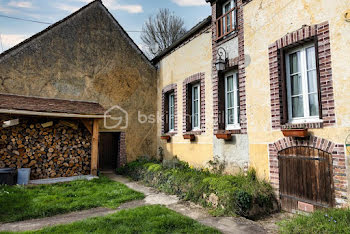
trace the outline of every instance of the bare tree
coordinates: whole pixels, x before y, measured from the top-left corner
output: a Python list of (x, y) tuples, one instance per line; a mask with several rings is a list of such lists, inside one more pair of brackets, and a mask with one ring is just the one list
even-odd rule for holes
[(178, 39), (185, 34), (186, 30), (184, 27), (184, 23), (183, 19), (175, 15), (168, 9), (159, 9), (158, 13), (154, 16), (149, 16), (143, 27), (141, 38), (143, 42), (147, 47), (149, 51), (153, 56), (155, 55), (169, 46)]

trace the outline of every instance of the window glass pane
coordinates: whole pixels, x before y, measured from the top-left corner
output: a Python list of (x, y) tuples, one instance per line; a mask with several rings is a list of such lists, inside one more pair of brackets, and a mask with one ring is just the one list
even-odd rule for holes
[(299, 71), (298, 55), (298, 52), (294, 53), (289, 55), (290, 70), (290, 74), (298, 73)]
[(291, 76), (291, 91), (292, 95), (297, 95), (302, 94), (302, 80), (300, 75), (299, 74)]
[(317, 79), (316, 70), (313, 70), (308, 72), (308, 91), (309, 93), (313, 92), (317, 92)]
[(295, 117), (304, 117), (303, 104), (303, 100), (302, 96), (297, 96), (299, 97), (293, 97), (292, 100), (292, 116)]
[(198, 112), (198, 101), (195, 101), (194, 104), (194, 113), (192, 114), (197, 114)]
[(234, 93), (232, 91), (231, 93), (227, 93), (227, 108), (231, 108), (234, 107), (234, 99), (233, 101), (234, 97)]
[(228, 76), (227, 79), (227, 91), (230, 92), (228, 91), (233, 91), (233, 76)]
[(310, 94), (309, 97), (309, 108), (310, 116), (317, 116), (319, 115), (319, 111), (318, 94), (316, 93), (314, 94)]
[(314, 47), (311, 47), (306, 49), (307, 64), (307, 68), (308, 70), (313, 69), (317, 68), (316, 67), (315, 49)]
[(193, 116), (193, 127), (198, 127), (199, 126), (198, 123), (198, 115), (197, 114)]
[(228, 109), (227, 114), (227, 124), (234, 124), (234, 117), (235, 119), (234, 113), (234, 109)]

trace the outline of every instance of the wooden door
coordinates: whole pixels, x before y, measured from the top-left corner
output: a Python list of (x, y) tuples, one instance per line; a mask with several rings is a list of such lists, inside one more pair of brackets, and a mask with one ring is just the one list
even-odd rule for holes
[(332, 207), (334, 203), (333, 200), (332, 164), (332, 159), (331, 154), (325, 152), (311, 147), (297, 146), (299, 147), (293, 147), (280, 151), (278, 156), (279, 160), (280, 192), (280, 196), (282, 209), (292, 212), (296, 211), (298, 208), (298, 204), (308, 204), (312, 205), (316, 208), (323, 207)]
[(119, 140), (119, 133), (100, 133), (99, 146), (99, 169), (102, 170), (113, 170), (117, 168), (117, 164), (119, 156), (118, 154)]

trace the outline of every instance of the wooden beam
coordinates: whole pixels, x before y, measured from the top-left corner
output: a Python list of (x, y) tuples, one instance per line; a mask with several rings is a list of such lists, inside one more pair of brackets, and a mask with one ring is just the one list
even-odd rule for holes
[(90, 120), (82, 119), (81, 121), (86, 128), (87, 128), (91, 135), (92, 133), (93, 135), (92, 122)]
[(91, 175), (97, 175), (98, 156), (98, 152), (99, 128), (99, 123), (98, 119), (94, 119), (93, 121), (92, 134), (92, 140), (91, 159)]

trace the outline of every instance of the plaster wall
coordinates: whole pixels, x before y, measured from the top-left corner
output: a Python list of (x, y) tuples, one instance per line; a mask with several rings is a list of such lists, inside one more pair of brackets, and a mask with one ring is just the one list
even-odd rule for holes
[[(105, 129), (101, 120), (100, 131), (126, 131), (126, 152), (128, 161), (134, 160), (141, 155), (156, 155), (157, 150), (156, 135), (156, 123), (149, 123), (141, 124), (138, 120), (138, 112), (147, 115), (156, 113), (157, 107), (155, 100), (157, 92), (156, 70), (131, 41), (117, 22), (113, 20), (111, 16), (100, 2), (96, 1), (75, 15), (19, 47), (0, 57), (0, 92), (23, 95), (98, 102), (106, 109), (118, 105), (128, 112), (128, 125), (126, 129), (115, 127), (111, 129)], [(109, 126), (117, 124), (113, 122)]]
[[(209, 28), (206, 31), (196, 37), (167, 55), (159, 62), (158, 81), (158, 90), (157, 101), (158, 111), (162, 110), (162, 89), (170, 84), (177, 84), (177, 134), (171, 137), (171, 141), (168, 143), (160, 140), (161, 132), (161, 120), (157, 124), (158, 146), (164, 148), (164, 156), (168, 158), (176, 156), (180, 159), (188, 162), (192, 165), (198, 167), (205, 166), (208, 161), (213, 159), (213, 108), (211, 70), (212, 63), (211, 32)], [(205, 72), (205, 132), (196, 136), (196, 141), (192, 142), (188, 140), (183, 139), (183, 89), (183, 81), (190, 76), (201, 72)]]
[(218, 47), (222, 47), (226, 51), (227, 55), (227, 58), (233, 59), (237, 57), (238, 57), (238, 37), (235, 37), (223, 43), (218, 46)]
[(246, 69), (247, 111), (250, 160), (250, 164), (256, 167), (259, 175), (267, 177), (268, 167), (268, 152), (267, 148), (268, 144), (283, 138), (281, 130), (272, 130), (271, 123), (271, 114), (269, 65), (268, 46), (286, 34), (302, 27), (302, 25), (310, 25), (317, 24), (328, 21), (330, 26), (330, 39), (332, 63), (333, 84), (335, 99), (335, 106), (336, 124), (333, 126), (316, 129), (311, 130), (311, 134), (339, 144), (344, 144), (346, 138), (350, 133), (350, 110), (349, 106), (350, 94), (350, 68), (349, 63), (350, 45), (350, 23), (345, 21), (344, 16), (345, 12), (350, 10), (350, 0), (331, 1), (327, 0), (282, 0), (278, 1), (266, 0), (254, 0), (244, 6), (244, 22), (245, 54), (250, 56), (251, 62)]

